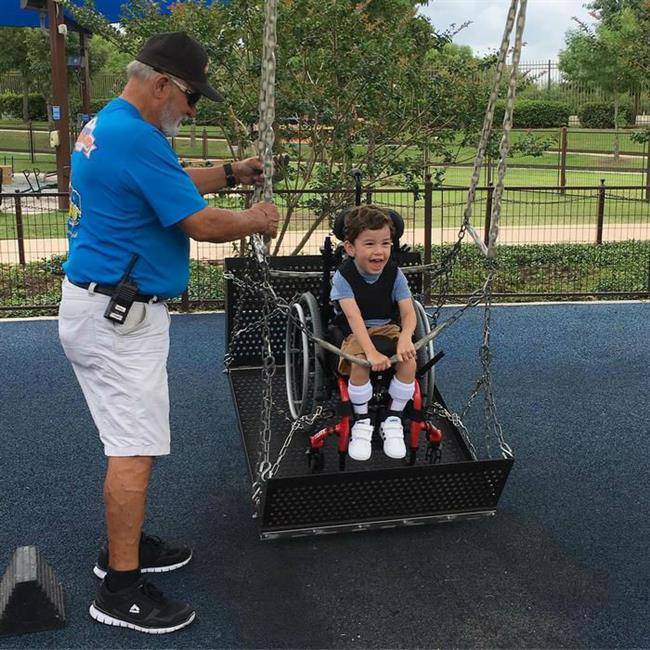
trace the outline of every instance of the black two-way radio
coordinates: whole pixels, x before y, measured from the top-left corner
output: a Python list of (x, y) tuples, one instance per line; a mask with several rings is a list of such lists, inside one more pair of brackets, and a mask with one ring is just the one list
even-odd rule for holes
[(138, 286), (130, 280), (130, 275), (138, 259), (138, 255), (134, 254), (131, 259), (123, 276), (118, 284), (117, 284), (104, 313), (104, 317), (118, 324), (124, 323), (138, 292)]

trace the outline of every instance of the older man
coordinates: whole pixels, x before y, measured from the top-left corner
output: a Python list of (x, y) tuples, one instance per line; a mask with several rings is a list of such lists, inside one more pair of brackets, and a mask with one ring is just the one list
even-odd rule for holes
[(103, 579), (89, 613), (98, 621), (151, 633), (171, 632), (190, 624), (196, 614), (189, 605), (168, 599), (142, 577), (141, 573), (170, 571), (186, 564), (192, 556), (190, 547), (168, 543), (142, 532), (148, 484), (154, 457), (170, 453), (169, 406), (166, 366), (169, 346), (169, 316), (165, 300), (181, 294), (187, 287), (189, 275), (189, 237), (202, 241), (225, 242), (256, 233), (275, 236), (279, 215), (273, 203), (257, 203), (247, 210), (233, 211), (209, 207), (201, 195), (241, 183), (260, 183), (263, 165), (256, 158), (206, 169), (182, 169), (165, 136), (175, 135), (183, 118), (196, 116), (196, 102), (203, 96), (218, 102), (220, 94), (207, 83), (208, 56), (200, 43), (181, 32), (160, 34), (150, 38), (127, 69), (128, 81), (121, 96), (109, 103), (84, 129), (75, 146), (72, 161), (70, 218), (68, 224), (69, 252), (59, 314), (59, 333), (63, 348), (74, 369), (108, 457), (104, 491), (108, 544), (100, 552), (94, 572)]

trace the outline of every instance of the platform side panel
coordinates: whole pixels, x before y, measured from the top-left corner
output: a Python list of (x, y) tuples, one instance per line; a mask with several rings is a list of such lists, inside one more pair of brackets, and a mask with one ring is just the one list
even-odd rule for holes
[(262, 533), (273, 531), (343, 525), (355, 522), (370, 522), (391, 519), (405, 519), (437, 515), (471, 513), (495, 510), (513, 462), (511, 458), (440, 465), (402, 468), (388, 471), (346, 473), (275, 479), (268, 482), (260, 526)]
[[(232, 356), (231, 367), (261, 365), (261, 356), (260, 352), (262, 344), (259, 327), (255, 327), (262, 317), (263, 312), (258, 295), (245, 295), (241, 287), (229, 278), (226, 282), (225, 293), (226, 319), (226, 346)], [(311, 291), (319, 300), (322, 277), (283, 277), (271, 279), (271, 283), (278, 297), (290, 301), (306, 291)], [(310, 272), (321, 271), (323, 267), (322, 256), (287, 256), (268, 258), (272, 269)], [(272, 351), (278, 365), (284, 365), (286, 316), (280, 314), (271, 319), (270, 328)], [(226, 271), (243, 280), (257, 281), (255, 263), (249, 258), (226, 258), (225, 263)], [(409, 274), (407, 277), (413, 294), (420, 293), (422, 284), (421, 274)], [(402, 266), (411, 266), (420, 263), (420, 253), (407, 253)], [(245, 331), (230, 345), (234, 328)]]
[[(263, 310), (258, 296), (244, 294), (243, 290), (232, 280), (227, 280), (225, 298), (227, 322), (226, 335), (226, 345), (232, 356), (232, 367), (261, 365), (261, 352), (262, 343), (259, 327), (253, 327), (262, 318)], [(318, 296), (321, 280), (317, 276), (307, 278), (272, 278), (272, 285), (278, 297), (290, 302), (296, 296), (308, 290)], [(273, 257), (269, 259), (271, 268), (282, 270), (317, 271), (322, 270), (322, 258), (318, 256), (294, 256), (292, 257)], [(286, 317), (277, 314), (270, 322), (270, 330), (272, 350), (277, 364), (284, 364)], [(248, 258), (226, 258), (225, 263), (226, 271), (245, 281), (249, 280), (256, 281), (255, 270), (250, 265), (254, 263)], [(239, 330), (252, 327), (250, 331), (246, 331), (238, 336), (231, 346), (232, 333), (235, 327)], [(239, 317), (237, 323), (237, 314), (239, 310)]]
[(254, 450), (248, 448), (247, 441), (246, 430), (242, 422), (241, 411), (235, 386), (232, 373), (228, 373), (228, 382), (232, 401), (235, 406), (235, 411), (242, 447), (245, 457), (251, 483), (252, 484), (255, 479), (255, 469), (254, 465), (256, 460), (254, 453)]

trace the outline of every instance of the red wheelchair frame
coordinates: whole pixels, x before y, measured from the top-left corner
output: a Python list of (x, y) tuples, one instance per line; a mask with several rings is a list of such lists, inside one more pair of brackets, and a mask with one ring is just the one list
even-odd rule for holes
[[(342, 416), (336, 424), (325, 427), (309, 437), (309, 464), (315, 472), (323, 469), (324, 461), (322, 452), (326, 439), (332, 435), (338, 435), (339, 469), (344, 470), (350, 437), (353, 409), (349, 398), (347, 378), (337, 374), (337, 384), (340, 400), (339, 412)], [(409, 421), (408, 442), (409, 454), (409, 464), (413, 465), (416, 460), (420, 441), (421, 433), (425, 431), (425, 439), (427, 443), (426, 459), (431, 463), (439, 462), (441, 453), (442, 432), (422, 416), (423, 401), (419, 382), (416, 377), (412, 405), (407, 411), (407, 417)]]

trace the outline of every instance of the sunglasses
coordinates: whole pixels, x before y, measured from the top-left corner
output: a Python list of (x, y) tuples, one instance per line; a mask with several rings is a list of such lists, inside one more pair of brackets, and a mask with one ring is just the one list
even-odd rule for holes
[(187, 102), (190, 107), (194, 107), (202, 96), (200, 92), (193, 91), (176, 79), (170, 75), (166, 74), (167, 77), (185, 94)]

